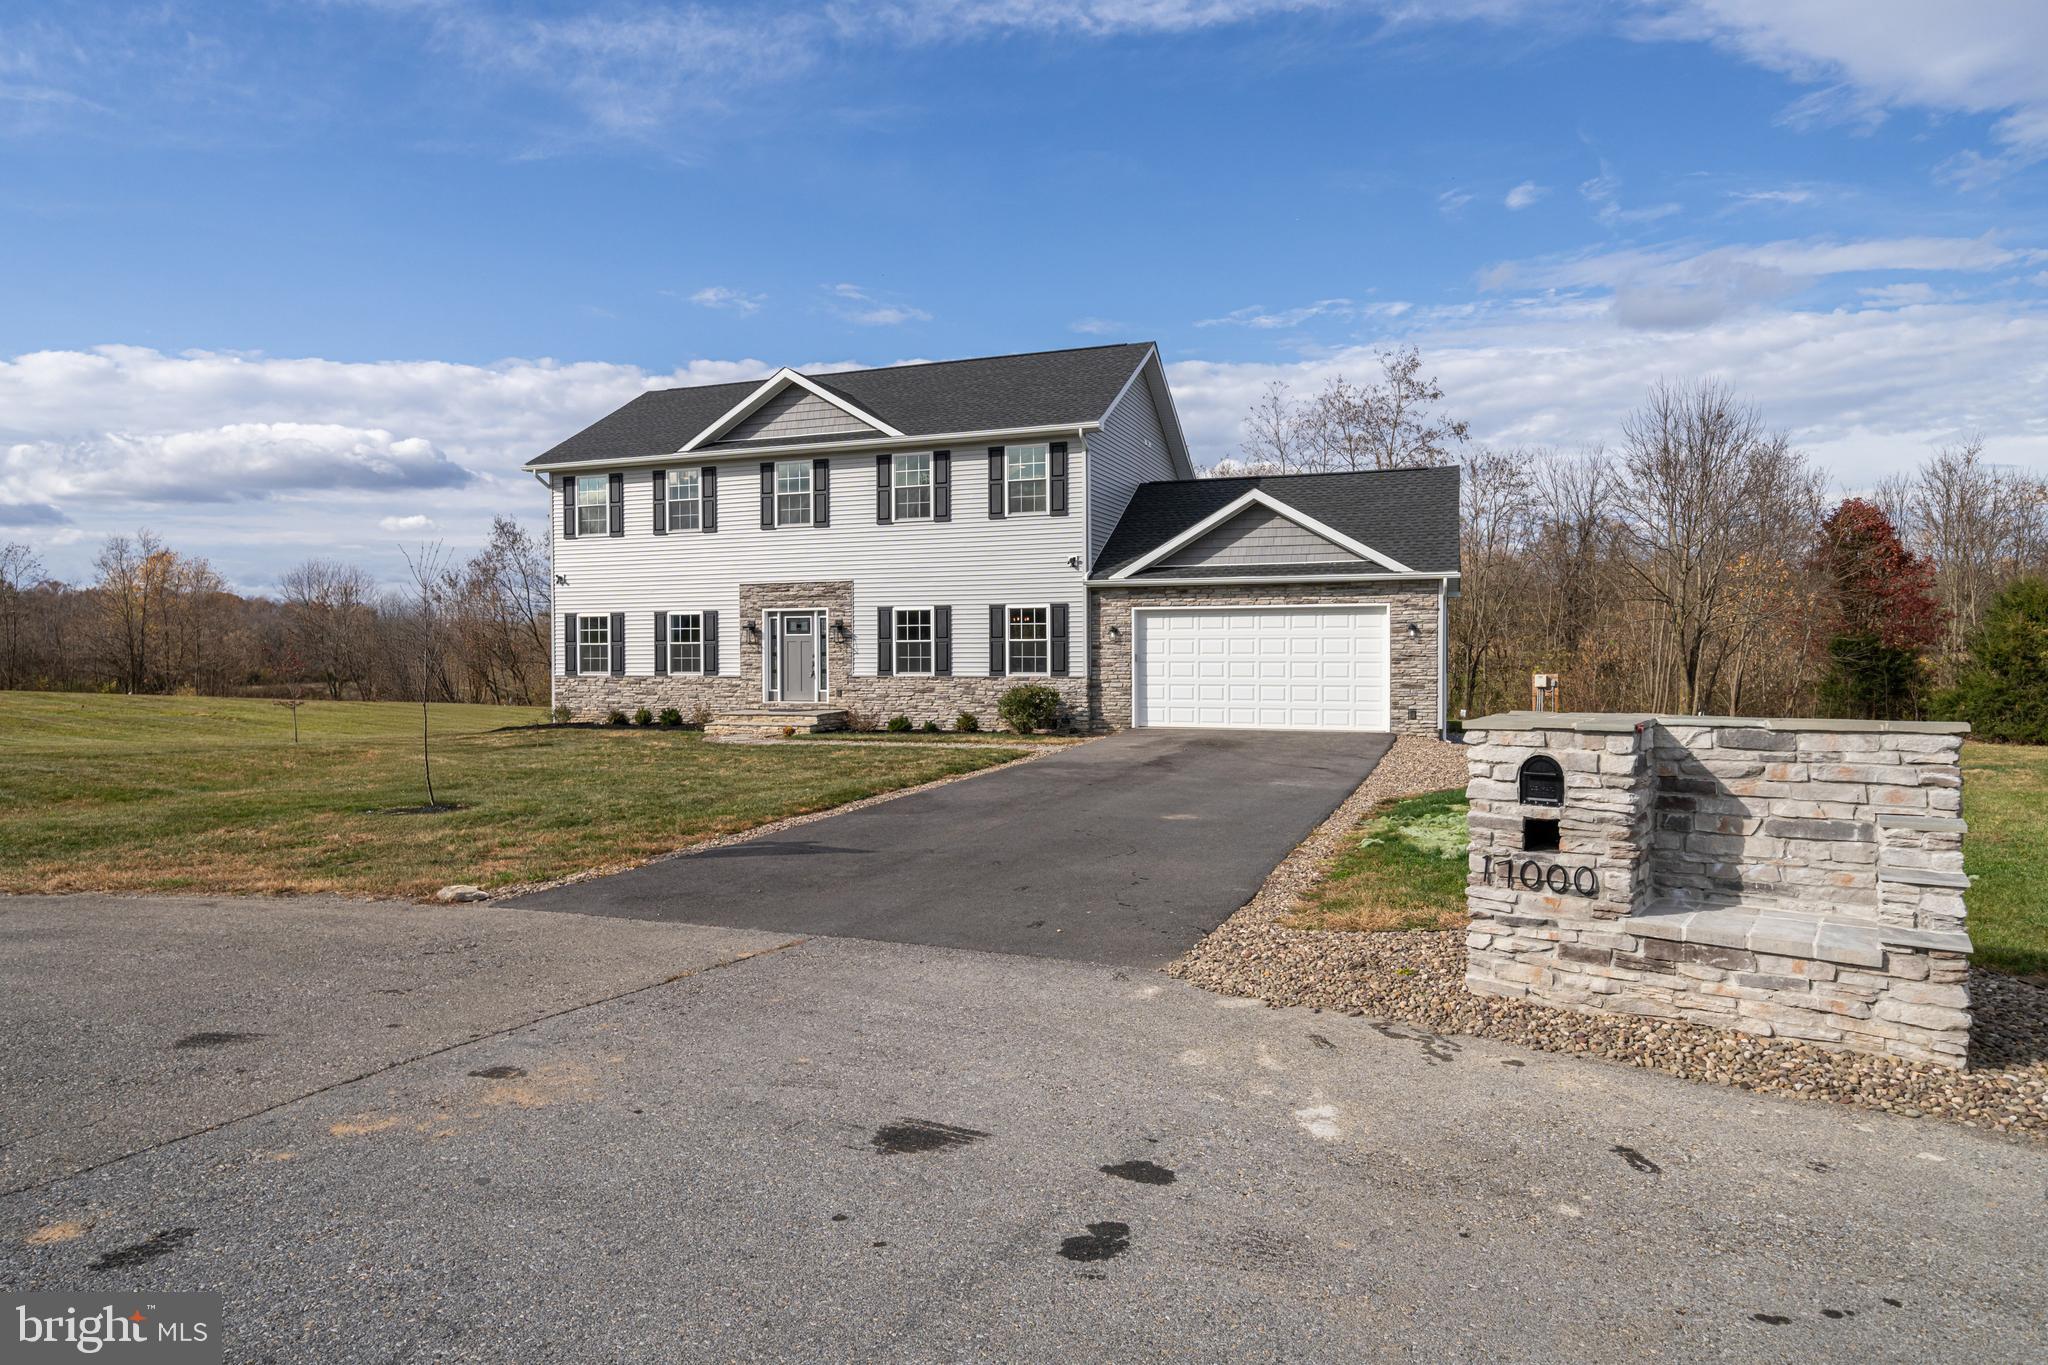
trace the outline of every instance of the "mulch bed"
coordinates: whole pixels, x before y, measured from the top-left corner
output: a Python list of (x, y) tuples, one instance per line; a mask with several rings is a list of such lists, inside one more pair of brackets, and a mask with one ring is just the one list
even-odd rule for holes
[(1417, 1025), (1437, 1033), (1486, 1037), (1547, 1051), (1585, 1053), (1694, 1080), (1774, 1094), (1825, 1099), (2002, 1132), (2048, 1138), (2048, 986), (1978, 969), (1971, 973), (1970, 990), (1975, 1015), (1972, 1068), (1963, 1072), (1637, 1016), (1583, 1014), (1547, 1005), (1468, 994), (1464, 989), (1465, 951), (1462, 931), (1339, 933), (1283, 928), (1278, 922), (1372, 809), (1385, 800), (1464, 784), (1465, 760), (1459, 745), (1403, 736), (1364, 785), (1275, 870), (1255, 898), (1167, 970), (1171, 975), (1219, 993)]

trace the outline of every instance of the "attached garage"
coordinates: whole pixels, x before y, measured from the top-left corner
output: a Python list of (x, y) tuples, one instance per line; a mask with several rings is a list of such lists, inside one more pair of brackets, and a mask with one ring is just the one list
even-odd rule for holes
[(1390, 730), (1389, 610), (1386, 605), (1333, 603), (1296, 606), (1138, 607), (1133, 613), (1133, 722), (1136, 726), (1356, 730)]

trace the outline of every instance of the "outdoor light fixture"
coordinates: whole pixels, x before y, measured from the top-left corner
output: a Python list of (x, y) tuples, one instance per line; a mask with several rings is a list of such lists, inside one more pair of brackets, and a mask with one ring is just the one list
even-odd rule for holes
[(1420, 633), (1418, 623), (1411, 621), (1407, 623), (1407, 631), (1410, 638), (1418, 638)]
[(569, 581), (565, 575), (555, 574), (555, 582), (557, 586), (569, 586)]
[(1070, 556), (1067, 562), (1070, 569), (1079, 569), (1081, 562), (1080, 558), (1077, 554), (1076, 556)]
[(760, 635), (760, 628), (757, 622), (750, 619), (743, 622), (743, 634), (749, 639), (758, 639)]
[(849, 633), (844, 620), (833, 620), (831, 624), (831, 631), (834, 638), (843, 641), (848, 638)]
[(1113, 639), (1117, 639), (1121, 637), (1121, 627), (1113, 624), (1108, 627), (1108, 635)]

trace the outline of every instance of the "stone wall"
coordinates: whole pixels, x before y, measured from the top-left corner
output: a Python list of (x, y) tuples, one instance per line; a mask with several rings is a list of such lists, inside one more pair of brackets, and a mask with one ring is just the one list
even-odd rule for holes
[[(1471, 844), (1467, 988), (1586, 1010), (1644, 1014), (1957, 1066), (1966, 1062), (1969, 1026), (1959, 763), (1962, 725), (1512, 713), (1467, 725)], [(1516, 784), (1523, 762), (1539, 751), (1557, 759), (1565, 774), (1565, 802), (1558, 810), (1521, 805)], [(1533, 852), (1524, 842), (1529, 819), (1557, 819), (1557, 851)]]
[(1133, 649), (1132, 611), (1133, 607), (1299, 605), (1327, 602), (1384, 603), (1390, 607), (1390, 720), (1394, 732), (1433, 735), (1439, 730), (1438, 669), (1438, 597), (1435, 582), (1423, 584), (1242, 584), (1184, 587), (1144, 586), (1100, 588), (1091, 593), (1088, 651), (1091, 666), (1089, 696), (1098, 729), (1119, 729), (1131, 726)]

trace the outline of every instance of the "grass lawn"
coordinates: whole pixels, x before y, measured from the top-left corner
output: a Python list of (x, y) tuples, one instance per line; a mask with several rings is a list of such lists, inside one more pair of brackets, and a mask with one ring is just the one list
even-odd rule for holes
[[(2048, 975), (2048, 748), (1970, 743), (1964, 747), (1966, 867), (1976, 880), (1966, 900), (1977, 965), (2014, 974)], [(1460, 927), (1464, 921), (1465, 861), (1463, 792), (1454, 790), (1413, 798), (1382, 807), (1360, 827), (1360, 839), (1333, 859), (1323, 880), (1308, 890), (1284, 922), (1296, 928), (1365, 931)]]
[(913, 730), (906, 732), (874, 731), (833, 731), (797, 734), (791, 738), (814, 742), (909, 743), (937, 743), (971, 745), (1022, 746), (1062, 746), (1083, 743), (1083, 737), (1062, 735), (1020, 735), (1008, 732), (967, 732), (945, 731), (935, 733)]
[(401, 703), (307, 703), (299, 712), (301, 744), (292, 745), (290, 712), (269, 701), (0, 692), (0, 891), (328, 892), (420, 896), (457, 881), (497, 887), (633, 862), (698, 840), (1005, 761), (1020, 751), (989, 744), (956, 747), (720, 745), (691, 732), (546, 727), (541, 709), (438, 705), (431, 709), (436, 797), (459, 808), (439, 814), (404, 813), (422, 804), (418, 707)]

